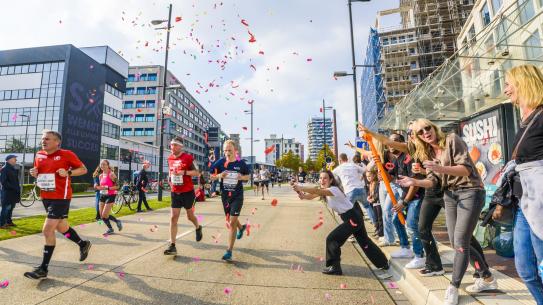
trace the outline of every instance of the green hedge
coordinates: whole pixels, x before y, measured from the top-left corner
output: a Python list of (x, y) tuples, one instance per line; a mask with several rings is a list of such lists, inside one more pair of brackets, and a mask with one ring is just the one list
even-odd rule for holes
[[(91, 186), (90, 183), (73, 183), (71, 184), (73, 193), (78, 193), (87, 191)], [(23, 187), (23, 194), (25, 194), (29, 192), (34, 185), (32, 184), (24, 184)]]

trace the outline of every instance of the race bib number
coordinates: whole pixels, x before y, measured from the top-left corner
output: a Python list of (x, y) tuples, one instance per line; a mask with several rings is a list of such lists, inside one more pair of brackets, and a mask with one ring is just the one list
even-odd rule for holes
[(226, 176), (223, 180), (223, 185), (224, 183), (225, 187), (231, 188), (235, 188), (237, 186), (238, 182), (238, 178), (239, 174), (236, 172), (226, 172), (227, 175)]
[(176, 175), (172, 174), (171, 177), (171, 181), (173, 185), (183, 185), (183, 175)]
[(56, 187), (55, 182), (55, 174), (39, 174), (37, 180), (37, 184), (40, 189), (44, 191), (54, 191)]
[(108, 195), (108, 190), (106, 189), (102, 190), (100, 190), (100, 194), (103, 195)]
[(299, 182), (303, 182), (304, 180), (303, 176), (299, 176), (298, 179)]

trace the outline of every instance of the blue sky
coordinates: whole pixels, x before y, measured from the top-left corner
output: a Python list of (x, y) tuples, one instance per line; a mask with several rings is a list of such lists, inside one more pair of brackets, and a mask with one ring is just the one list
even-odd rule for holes
[[(343, 143), (354, 137), (354, 108), (352, 78), (333, 80), (332, 73), (338, 70), (350, 71), (351, 61), (347, 0), (312, 1), (306, 0), (198, 0), (198, 1), (173, 1), (173, 18), (179, 16), (182, 20), (174, 23), (171, 40), (169, 69), (180, 79), (195, 98), (219, 121), (226, 133), (241, 133), (243, 155), (249, 155), (249, 131), (244, 131), (243, 127), (250, 128), (249, 116), (242, 113), (250, 107), (247, 101), (254, 100), (255, 114), (255, 139), (262, 139), (253, 146), (258, 160), (264, 160), (264, 139), (273, 134), (294, 137), (307, 145), (307, 122), (311, 116), (318, 115), (323, 98), (338, 111), (339, 152), (345, 151)], [(119, 53), (133, 65), (164, 64), (165, 31), (154, 31), (149, 25), (150, 20), (167, 18), (167, 1), (108, 1), (104, 0), (60, 1), (27, 0), (11, 2), (0, 10), (0, 50), (70, 43), (78, 47), (101, 45), (108, 45)], [(398, 0), (373, 0), (368, 3), (353, 3), (353, 14), (357, 63), (362, 64), (370, 25), (374, 25), (377, 11), (397, 6)], [(250, 44), (250, 31), (257, 40)], [(242, 24), (242, 18), (248, 25)]]

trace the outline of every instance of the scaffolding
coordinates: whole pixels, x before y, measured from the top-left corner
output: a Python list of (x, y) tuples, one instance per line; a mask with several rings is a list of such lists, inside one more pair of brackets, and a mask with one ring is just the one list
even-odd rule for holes
[(366, 65), (366, 67), (362, 69), (361, 78), (361, 97), (362, 121), (364, 125), (370, 128), (376, 128), (378, 121), (384, 117), (385, 98), (382, 77), (380, 72), (381, 68), (380, 57), (381, 59), (381, 48), (379, 34), (375, 28), (370, 28), (370, 32), (364, 65)]

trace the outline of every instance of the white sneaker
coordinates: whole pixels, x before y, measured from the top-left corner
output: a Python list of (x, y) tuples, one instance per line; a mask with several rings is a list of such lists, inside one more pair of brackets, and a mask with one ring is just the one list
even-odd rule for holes
[(352, 242), (352, 243), (356, 242), (356, 240), (354, 236), (350, 236), (347, 241)]
[(380, 241), (378, 244), (379, 247), (384, 247), (393, 246), (397, 245), (394, 243), (390, 243), (383, 240), (384, 241)]
[(466, 286), (466, 291), (470, 293), (477, 293), (488, 290), (494, 290), (498, 289), (498, 284), (495, 278), (490, 282), (485, 281), (484, 279), (478, 278), (479, 279), (475, 279), (475, 283), (474, 284), (467, 287)]
[(392, 274), (389, 273), (388, 270), (383, 270), (383, 273), (382, 274), (378, 274), (377, 277), (382, 280), (383, 280), (387, 279), (392, 278)]
[(385, 237), (383, 236), (382, 236), (378, 238), (379, 243), (380, 242), (385, 241)]
[(409, 248), (402, 248), (397, 251), (392, 253), (391, 252), (391, 257), (394, 258), (410, 258), (414, 257), (414, 255), (413, 251)]
[(406, 269), (420, 269), (424, 267), (425, 267), (425, 259), (423, 258), (415, 257), (407, 264), (405, 266)]
[(459, 295), (458, 288), (455, 287), (451, 285), (450, 284), (447, 290), (446, 289), (443, 305), (457, 305), (458, 303), (458, 299)]

